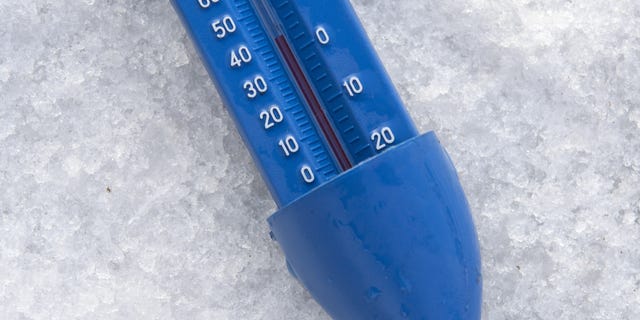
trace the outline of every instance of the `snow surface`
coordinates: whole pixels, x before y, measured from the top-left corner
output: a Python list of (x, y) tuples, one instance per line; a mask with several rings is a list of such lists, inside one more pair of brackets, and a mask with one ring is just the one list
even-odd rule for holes
[[(275, 208), (193, 48), (168, 1), (85, 0), (0, 1), (0, 319), (328, 319), (321, 309), (287, 273), (279, 247), (269, 239), (266, 219)], [(476, 219), (483, 257), (485, 319), (640, 319), (640, 3), (636, 0), (491, 0), (355, 0), (354, 4), (421, 131), (436, 130), (455, 161)]]

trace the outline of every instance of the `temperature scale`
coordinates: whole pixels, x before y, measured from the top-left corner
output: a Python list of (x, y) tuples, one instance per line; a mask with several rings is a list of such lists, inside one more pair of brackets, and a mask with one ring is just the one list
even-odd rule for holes
[(480, 319), (481, 278), (479, 253), (475, 230), (464, 194), (448, 156), (433, 133), (419, 135), (348, 0), (172, 0), (181, 17), (280, 210), (269, 219), (272, 237), (278, 241), (286, 256), (289, 269), (331, 316), (338, 319)]

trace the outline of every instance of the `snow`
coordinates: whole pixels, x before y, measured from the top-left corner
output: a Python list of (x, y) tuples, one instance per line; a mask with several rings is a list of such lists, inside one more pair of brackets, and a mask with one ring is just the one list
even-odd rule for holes
[[(0, 319), (328, 319), (321, 309), (287, 272), (281, 252), (269, 236), (265, 219), (276, 209), (191, 44), (168, 1), (69, 1), (0, 1)], [(605, 1), (355, 0), (355, 6), (420, 130), (435, 130), (455, 161), (476, 220), (483, 258), (484, 292), (483, 319), (640, 319), (640, 47), (640, 3), (633, 0)]]

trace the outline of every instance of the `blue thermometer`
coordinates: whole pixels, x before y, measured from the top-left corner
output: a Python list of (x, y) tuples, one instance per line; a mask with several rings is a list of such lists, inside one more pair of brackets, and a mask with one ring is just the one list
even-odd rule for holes
[(291, 273), (301, 282), (333, 318), (341, 319), (479, 319), (482, 287), (479, 253), (475, 230), (464, 193), (448, 156), (433, 133), (419, 135), (348, 0), (172, 0), (196, 46), (279, 208), (269, 220), (272, 236), (282, 247)]

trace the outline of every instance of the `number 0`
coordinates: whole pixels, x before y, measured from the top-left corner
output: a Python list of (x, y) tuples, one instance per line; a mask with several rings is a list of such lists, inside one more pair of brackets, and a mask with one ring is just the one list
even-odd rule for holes
[(329, 43), (330, 42), (330, 38), (326, 30), (322, 27), (318, 27), (316, 30), (316, 36), (320, 44), (325, 45)]
[(301, 172), (303, 179), (307, 184), (310, 184), (314, 182), (315, 180), (315, 176), (312, 170), (309, 166), (306, 165), (302, 167)]

